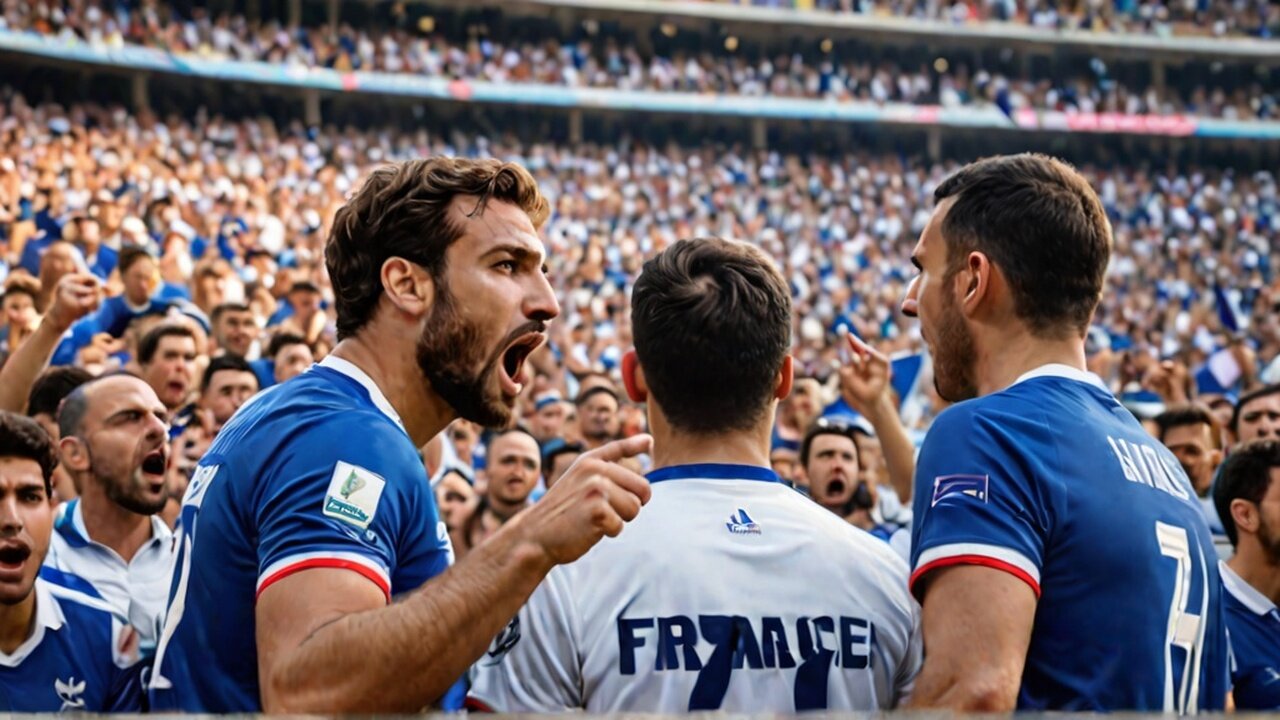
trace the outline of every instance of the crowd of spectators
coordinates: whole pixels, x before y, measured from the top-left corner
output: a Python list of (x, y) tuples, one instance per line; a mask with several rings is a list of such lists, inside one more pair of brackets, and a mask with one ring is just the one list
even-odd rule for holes
[(274, 20), (253, 23), (242, 16), (211, 15), (200, 9), (184, 18), (168, 7), (73, 1), (68, 2), (6, 3), (2, 26), (117, 48), (126, 43), (216, 59), (261, 61), (289, 66), (378, 71), (505, 83), (538, 83), (578, 87), (827, 99), (833, 101), (897, 102), (951, 107), (992, 105), (1008, 113), (1024, 109), (1133, 114), (1179, 114), (1237, 119), (1273, 119), (1280, 116), (1279, 96), (1263, 75), (1249, 82), (1239, 73), (1223, 70), (1214, 85), (1171, 80), (1164, 89), (1122, 82), (1099, 60), (1041, 75), (1011, 69), (1009, 62), (985, 68), (976, 58), (930, 58), (917, 64), (878, 55), (869, 47), (820, 43), (806, 52), (773, 52), (736, 46), (737, 41), (710, 36), (645, 51), (627, 38), (606, 34), (597, 23), (586, 23), (577, 41), (519, 32), (518, 23), (498, 34), (481, 23), (449, 35), (430, 23), (431, 32), (407, 21), (378, 30), (350, 26), (289, 28)]
[[(377, 163), (435, 154), (492, 155), (528, 166), (555, 208), (544, 228), (550, 272), (563, 306), (528, 399), (553, 390), (573, 398), (581, 378), (614, 372), (631, 339), (626, 309), (629, 289), (645, 257), (682, 237), (718, 235), (756, 242), (776, 258), (794, 290), (797, 369), (803, 374), (826, 380), (839, 356), (832, 338), (845, 325), (889, 354), (920, 352), (917, 324), (896, 311), (911, 275), (909, 253), (930, 212), (933, 187), (954, 167), (891, 156), (800, 156), (730, 147), (657, 147), (626, 141), (610, 146), (566, 146), (469, 135), (277, 127), (269, 121), (234, 122), (201, 113), (193, 122), (130, 114), (120, 107), (33, 105), (12, 94), (0, 113), (0, 252), (7, 277), (2, 349), (9, 354), (37, 325), (60, 276), (84, 266), (100, 277), (116, 302), (105, 304), (96, 326), (77, 327), (60, 344), (54, 361), (99, 370), (129, 362), (146, 327), (133, 327), (130, 320), (152, 308), (174, 308), (214, 339), (196, 342), (202, 358), (231, 340), (238, 354), (269, 361), (284, 352), (296, 367), (324, 354), (335, 340), (321, 250), (331, 217), (353, 186)], [(1280, 337), (1280, 199), (1274, 174), (1202, 168), (1084, 167), (1106, 206), (1114, 227), (1115, 253), (1093, 343), (1117, 392), (1135, 384), (1166, 359), (1194, 371), (1216, 351), (1244, 337), (1245, 373), (1279, 373)], [(233, 339), (222, 325), (224, 304), (244, 305)], [(299, 337), (307, 353), (271, 341), (275, 336)], [(197, 369), (185, 389), (194, 394)]]
[(718, 0), (735, 4), (789, 8), (813, 8), (834, 11), (933, 20), (960, 25), (973, 23), (1008, 22), (1049, 30), (1081, 30), (1103, 32), (1152, 34), (1161, 36), (1188, 35), (1275, 37), (1280, 31), (1280, 14), (1275, 5), (1263, 0), (860, 0)]

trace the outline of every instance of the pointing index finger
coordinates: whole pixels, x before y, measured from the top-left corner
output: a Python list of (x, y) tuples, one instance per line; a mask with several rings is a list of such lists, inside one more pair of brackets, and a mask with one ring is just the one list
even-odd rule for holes
[(635, 456), (650, 451), (652, 444), (652, 437), (647, 434), (638, 434), (631, 437), (611, 442), (595, 450), (585, 453), (585, 455), (607, 462), (616, 462), (622, 459)]

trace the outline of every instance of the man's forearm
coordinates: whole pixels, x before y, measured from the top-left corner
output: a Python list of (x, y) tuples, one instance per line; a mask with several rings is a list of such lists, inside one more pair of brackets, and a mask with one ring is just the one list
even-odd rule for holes
[(891, 484), (903, 504), (907, 506), (911, 502), (914, 478), (915, 458), (914, 447), (899, 416), (897, 409), (890, 398), (884, 397), (867, 417), (878, 437)]
[(552, 566), (546, 555), (524, 539), (519, 515), (486, 542), (472, 550), (463, 560), (404, 600), (385, 608), (349, 615), (321, 628), (293, 652), (264, 683), (265, 712), (415, 712), (435, 702), (483, 653), (497, 633), (515, 615)]
[(49, 319), (45, 318), (36, 329), (13, 353), (0, 371), (0, 410), (20, 413), (24, 411), (30, 390), (35, 381), (48, 364), (63, 334)]

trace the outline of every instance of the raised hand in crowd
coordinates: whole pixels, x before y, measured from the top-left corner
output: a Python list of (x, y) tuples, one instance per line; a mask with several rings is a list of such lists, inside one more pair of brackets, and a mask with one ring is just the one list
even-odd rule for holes
[(870, 346), (844, 328), (840, 335), (849, 348), (849, 360), (839, 368), (840, 390), (842, 398), (870, 423), (880, 441), (891, 484), (903, 503), (909, 502), (912, 496), (914, 468), (914, 447), (902, 422), (891, 384), (892, 366), (888, 357)]
[(51, 305), (33, 334), (22, 343), (0, 370), (0, 410), (22, 412), (32, 385), (49, 362), (62, 336), (76, 321), (97, 309), (101, 301), (101, 288), (98, 279), (89, 273), (78, 272), (62, 276), (57, 286)]

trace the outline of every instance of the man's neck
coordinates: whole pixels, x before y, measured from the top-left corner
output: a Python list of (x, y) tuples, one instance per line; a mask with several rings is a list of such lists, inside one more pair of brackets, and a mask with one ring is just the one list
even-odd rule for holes
[[(433, 391), (418, 365), (412, 346), (401, 338), (385, 341), (385, 333), (370, 327), (355, 336), (344, 339), (334, 349), (332, 354), (355, 365), (369, 377), (396, 411), (415, 446), (422, 447), (457, 417), (455, 411)], [(399, 354), (387, 349), (401, 347)]]
[(650, 414), (653, 438), (653, 469), (689, 464), (710, 463), (771, 467), (769, 460), (769, 448), (770, 428), (767, 423), (748, 431), (737, 431), (711, 436), (701, 436), (675, 430), (661, 421), (656, 423)]
[(611, 438), (604, 436), (595, 437), (582, 434), (582, 442), (586, 449), (587, 450), (595, 450), (610, 442)]
[(80, 497), (79, 507), (88, 539), (109, 548), (118, 554), (126, 563), (130, 562), (139, 549), (152, 538), (152, 525), (150, 516), (137, 514), (108, 499), (97, 480), (83, 479), (79, 484), (85, 491)]
[(869, 531), (875, 527), (876, 523), (872, 517), (869, 509), (859, 508), (854, 510), (845, 517), (846, 521), (858, 528)]
[(506, 523), (509, 519), (524, 509), (528, 507), (530, 503), (526, 500), (520, 503), (509, 503), (499, 500), (491, 498), (485, 510), (499, 526)]
[(977, 348), (974, 378), (980, 397), (1004, 390), (1026, 373), (1048, 364), (1061, 364), (1086, 372), (1086, 362), (1083, 340), (1074, 336), (1064, 340), (1049, 340), (1037, 338), (1022, 330), (994, 339), (989, 343), (979, 343), (995, 350)]
[(1253, 541), (1239, 543), (1236, 553), (1226, 564), (1247, 583), (1280, 607), (1280, 567), (1270, 563), (1261, 548)]
[(9, 655), (15, 652), (32, 634), (35, 617), (37, 593), (34, 587), (25, 599), (14, 605), (0, 605), (0, 652)]

